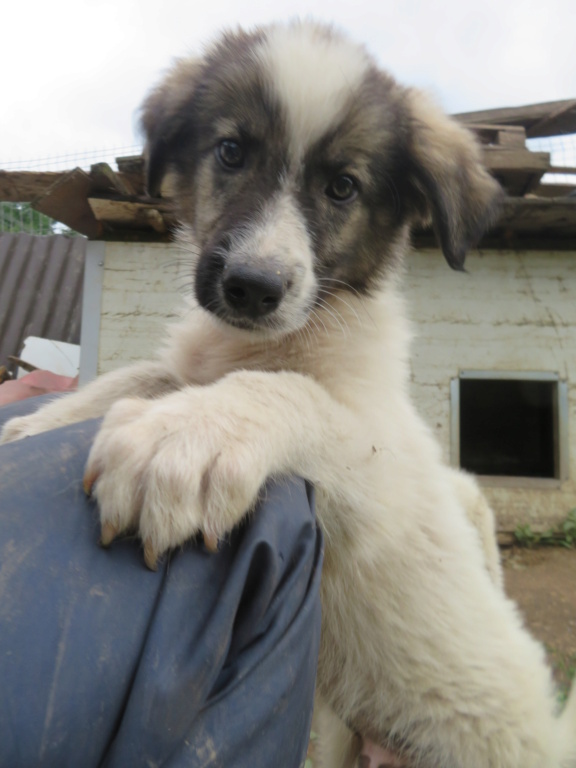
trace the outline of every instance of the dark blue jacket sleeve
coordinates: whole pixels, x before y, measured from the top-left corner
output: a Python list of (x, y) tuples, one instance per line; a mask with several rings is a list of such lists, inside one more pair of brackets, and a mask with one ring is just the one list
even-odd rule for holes
[(146, 570), (137, 539), (120, 540), (108, 550), (100, 549), (97, 510), (84, 496), (81, 482), (86, 456), (99, 422), (94, 420), (0, 447), (0, 765), (7, 768), (122, 767), (140, 766), (255, 768), (273, 766), (296, 768), (303, 763), (309, 734), (320, 628), (319, 586), (322, 551), (321, 537), (315, 523), (311, 491), (303, 481), (293, 478), (266, 485), (259, 507), (245, 524), (233, 532), (217, 554), (211, 555), (193, 542), (166, 558), (157, 574)]

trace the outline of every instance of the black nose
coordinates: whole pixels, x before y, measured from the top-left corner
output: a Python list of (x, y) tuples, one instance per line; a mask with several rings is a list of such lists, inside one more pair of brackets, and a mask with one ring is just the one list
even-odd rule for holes
[(266, 270), (246, 265), (236, 265), (232, 264), (226, 268), (223, 275), (222, 284), (225, 300), (232, 309), (244, 316), (254, 319), (267, 315), (277, 309), (285, 293), (285, 288), (282, 274), (272, 270)]

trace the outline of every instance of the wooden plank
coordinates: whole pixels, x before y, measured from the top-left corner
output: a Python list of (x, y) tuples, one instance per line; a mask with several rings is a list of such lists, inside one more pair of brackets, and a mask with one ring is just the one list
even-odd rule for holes
[(464, 124), (477, 123), (483, 123), (503, 125), (515, 125), (524, 126), (531, 137), (541, 137), (576, 133), (576, 100), (564, 100), (520, 106), (455, 114), (455, 118)]
[(544, 152), (532, 152), (528, 150), (508, 149), (496, 147), (483, 147), (483, 159), (489, 170), (496, 173), (506, 171), (521, 171), (525, 173), (535, 173), (548, 171), (550, 167), (550, 153)]
[(541, 183), (534, 191), (534, 194), (541, 197), (550, 198), (562, 198), (572, 194), (576, 194), (576, 184)]
[(162, 213), (150, 203), (119, 200), (114, 200), (90, 197), (88, 202), (97, 220), (118, 227), (125, 227), (133, 229), (151, 229), (159, 233), (165, 233), (167, 229)]
[(535, 233), (541, 237), (554, 236), (559, 237), (576, 237), (576, 198), (550, 199), (533, 197), (520, 200), (511, 198), (505, 201), (503, 212), (495, 230), (504, 230), (508, 229), (521, 233)]
[[(572, 102), (567, 104), (563, 104), (549, 114), (530, 126), (526, 134), (530, 137), (535, 137), (542, 136), (544, 131), (549, 130), (550, 126), (557, 125), (559, 121), (566, 118), (571, 112), (571, 111), (576, 109), (576, 100), (572, 100)], [(567, 133), (569, 131), (562, 131), (563, 133)], [(574, 129), (576, 131), (576, 125)]]
[(511, 148), (525, 148), (526, 136), (526, 132), (523, 126), (511, 126), (503, 130), (499, 129), (498, 143), (500, 147)]
[(564, 106), (572, 103), (572, 100), (562, 100), (512, 107), (508, 107), (454, 114), (453, 117), (462, 122), (467, 124), (474, 123), (497, 125), (522, 125), (539, 120)]
[(145, 165), (143, 156), (129, 156), (125, 157), (119, 157), (115, 159), (120, 173), (132, 186), (136, 194), (141, 195), (145, 195)]
[[(553, 198), (537, 197), (521, 198), (507, 197), (503, 204), (500, 218), (489, 233), (482, 239), (480, 245), (481, 249), (506, 247), (513, 249), (539, 250), (537, 249), (576, 250), (576, 197)], [(436, 242), (432, 232), (420, 230), (414, 233), (413, 241), (418, 247), (434, 247)]]
[(29, 202), (39, 196), (57, 181), (62, 178), (65, 174), (64, 172), (40, 172), (18, 171), (8, 171), (0, 170), (0, 201), (13, 202)]
[(576, 167), (570, 166), (551, 166), (547, 171), (547, 173), (563, 174), (568, 175), (572, 175), (576, 176)]
[(117, 157), (116, 160), (117, 165), (120, 172), (130, 174), (135, 173), (144, 174), (144, 165), (145, 165), (143, 156), (140, 155), (136, 156), (131, 156)]
[(124, 196), (131, 196), (136, 193), (132, 185), (126, 177), (115, 172), (108, 163), (102, 162), (91, 166), (90, 175), (94, 182), (94, 189), (100, 192), (112, 191)]
[(102, 227), (93, 214), (87, 199), (93, 187), (93, 181), (82, 169), (77, 168), (65, 174), (57, 181), (40, 195), (31, 201), (33, 208), (63, 223), (74, 230), (94, 239), (102, 235)]
[(572, 217), (572, 221), (576, 226), (576, 196), (575, 198), (553, 199), (548, 199), (526, 198), (522, 199), (508, 198), (504, 201), (504, 209), (510, 211), (527, 211), (529, 216), (534, 210), (553, 210), (560, 211)]
[(526, 131), (522, 126), (507, 126), (483, 124), (470, 124), (466, 126), (474, 132), (483, 144), (497, 147), (525, 149)]
[(501, 174), (494, 174), (499, 181), (509, 196), (515, 198), (523, 198), (525, 195), (532, 194), (539, 185), (545, 174), (542, 170), (538, 172), (528, 173), (516, 171), (507, 171)]
[(524, 149), (513, 149), (497, 147), (484, 147), (483, 157), (485, 164), (498, 180), (506, 191), (508, 195), (521, 197), (535, 189), (550, 166), (550, 153), (534, 152)]

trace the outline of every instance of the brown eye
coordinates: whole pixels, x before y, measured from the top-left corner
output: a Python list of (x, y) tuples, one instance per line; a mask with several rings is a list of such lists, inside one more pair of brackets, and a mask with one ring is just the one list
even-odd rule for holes
[(326, 193), (333, 201), (342, 203), (351, 201), (356, 198), (358, 191), (358, 185), (353, 177), (346, 175), (339, 175), (332, 180), (326, 189)]
[(242, 146), (236, 140), (226, 139), (220, 142), (216, 148), (216, 155), (221, 165), (227, 169), (238, 169), (243, 167), (244, 163), (244, 151)]

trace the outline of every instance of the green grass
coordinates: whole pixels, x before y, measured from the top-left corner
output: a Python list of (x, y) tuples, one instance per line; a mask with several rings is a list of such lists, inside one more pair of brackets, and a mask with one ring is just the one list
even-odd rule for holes
[(514, 533), (517, 544), (524, 547), (533, 548), (539, 546), (561, 546), (570, 549), (576, 547), (576, 508), (569, 512), (565, 520), (555, 528), (551, 528), (543, 532), (537, 532), (533, 530), (529, 524), (522, 525), (518, 525)]
[(576, 652), (568, 653), (562, 652), (555, 648), (547, 645), (546, 649), (558, 686), (558, 698), (560, 704), (564, 704), (566, 700), (572, 684), (576, 676)]

